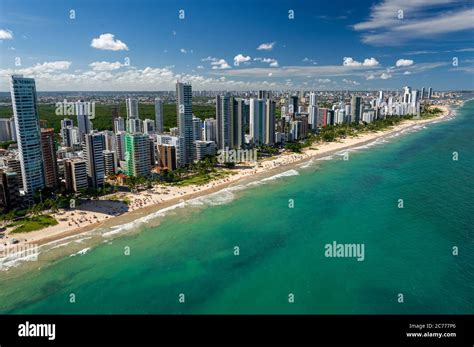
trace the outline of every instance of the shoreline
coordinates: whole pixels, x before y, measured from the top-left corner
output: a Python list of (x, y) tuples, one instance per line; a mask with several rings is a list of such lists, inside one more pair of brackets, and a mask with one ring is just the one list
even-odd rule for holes
[[(300, 153), (285, 153), (269, 160), (257, 162), (252, 168), (234, 168), (235, 174), (218, 179), (201, 186), (192, 185), (183, 187), (156, 185), (151, 189), (135, 193), (118, 193), (103, 197), (99, 200), (87, 201), (71, 211), (61, 211), (52, 215), (58, 220), (58, 225), (27, 233), (9, 234), (8, 237), (19, 239), (19, 243), (15, 245), (8, 244), (8, 239), (1, 239), (0, 252), (8, 252), (9, 249), (26, 244), (41, 246), (71, 237), (78, 236), (102, 227), (110, 228), (122, 225), (151, 214), (167, 209), (180, 203), (211, 194), (241, 183), (246, 180), (253, 181), (280, 173), (294, 168), (298, 165), (312, 159), (318, 159), (329, 156), (342, 151), (365, 145), (374, 141), (414, 127), (440, 121), (452, 115), (452, 109), (446, 105), (436, 105), (443, 110), (442, 114), (434, 118), (405, 120), (395, 126), (384, 131), (365, 133), (358, 137), (348, 138), (333, 142), (325, 142), (306, 148)], [(123, 202), (108, 200), (113, 196), (118, 196), (130, 199), (128, 207)], [(3, 242), (7, 242), (7, 247), (3, 246)]]

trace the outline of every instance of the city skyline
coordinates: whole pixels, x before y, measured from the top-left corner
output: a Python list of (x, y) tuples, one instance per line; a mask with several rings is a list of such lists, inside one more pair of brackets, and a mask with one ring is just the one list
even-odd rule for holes
[(8, 91), (8, 75), (20, 74), (37, 79), (37, 91), (146, 91), (173, 90), (177, 80), (192, 83), (194, 90), (298, 90), (372, 90), (397, 88), (401, 85), (410, 85), (416, 88), (430, 86), (438, 90), (472, 89), (473, 53), (472, 40), (474, 11), (467, 1), (439, 0), (428, 3), (387, 0), (374, 2), (365, 1), (355, 4), (337, 1), (326, 4), (293, 3), (288, 1), (272, 2), (207, 2), (209, 7), (200, 2), (163, 2), (137, 1), (131, 5), (122, 1), (103, 1), (99, 3), (71, 1), (63, 4), (52, 1), (36, 2), (30, 4), (2, 1), (0, 20), (0, 91)]

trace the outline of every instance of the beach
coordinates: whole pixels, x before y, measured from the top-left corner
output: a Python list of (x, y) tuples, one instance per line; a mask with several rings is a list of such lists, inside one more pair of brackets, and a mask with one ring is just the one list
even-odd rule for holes
[[(101, 226), (116, 226), (132, 221), (143, 216), (172, 206), (188, 200), (213, 193), (240, 182), (245, 179), (252, 179), (288, 169), (307, 160), (324, 158), (332, 154), (360, 146), (408, 129), (438, 121), (449, 116), (451, 111), (449, 106), (436, 105), (443, 111), (439, 116), (433, 118), (405, 120), (399, 124), (384, 131), (364, 133), (356, 137), (348, 138), (335, 142), (328, 142), (315, 144), (299, 153), (285, 153), (276, 157), (253, 163), (247, 163), (243, 166), (237, 166), (232, 170), (232, 174), (200, 186), (192, 185), (182, 187), (166, 185), (156, 185), (150, 189), (138, 192), (126, 192), (116, 193), (101, 197), (97, 200), (86, 201), (72, 210), (61, 210), (51, 215), (57, 220), (59, 224), (36, 231), (25, 233), (6, 234), (6, 238), (2, 240), (0, 251), (5, 251), (18, 245), (29, 244), (40, 246), (58, 240), (90, 231)], [(15, 237), (19, 243), (13, 246), (8, 242)], [(128, 205), (123, 202), (115, 200), (125, 198), (129, 201)], [(109, 199), (114, 195), (114, 200)]]

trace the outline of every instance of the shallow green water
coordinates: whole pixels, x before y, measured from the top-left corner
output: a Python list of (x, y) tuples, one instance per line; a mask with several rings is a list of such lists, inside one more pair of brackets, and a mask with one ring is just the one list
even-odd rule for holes
[[(464, 106), (453, 120), (429, 125), (424, 129), (390, 139), (385, 143), (352, 152), (347, 162), (337, 155), (331, 160), (314, 162), (311, 166), (287, 172), (288, 176), (262, 182), (246, 189), (225, 191), (200, 201), (201, 205), (179, 209), (164, 219), (159, 227), (144, 227), (141, 232), (123, 236), (93, 248), (87, 254), (61, 258), (46, 266), (5, 281), (0, 273), (0, 312), (9, 313), (474, 313), (474, 181), (474, 101)], [(325, 257), (325, 245), (331, 242), (364, 244), (364, 260)], [(452, 246), (459, 246), (459, 256), (452, 255)], [(185, 304), (178, 301), (179, 293), (185, 293)], [(459, 152), (459, 161), (452, 161), (453, 151)], [(404, 295), (404, 304), (397, 301), (399, 292)], [(398, 208), (398, 199), (403, 199), (404, 209)], [(70, 303), (70, 293), (75, 294), (76, 302)], [(288, 294), (294, 294), (294, 303), (289, 303)], [(126, 247), (130, 247), (130, 256), (123, 255)], [(294, 208), (289, 208), (289, 199), (294, 199)], [(234, 255), (236, 245), (241, 254)]]

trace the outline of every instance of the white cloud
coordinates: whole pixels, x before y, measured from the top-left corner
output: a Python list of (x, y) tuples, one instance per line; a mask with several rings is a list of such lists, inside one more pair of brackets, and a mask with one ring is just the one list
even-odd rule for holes
[(356, 85), (360, 85), (360, 83), (356, 81), (352, 80), (344, 79), (342, 81), (347, 84), (354, 85), (354, 86)]
[(109, 62), (104, 61), (100, 62), (94, 62), (88, 65), (95, 71), (109, 71), (116, 70), (126, 65), (122, 63), (117, 61), (118, 62)]
[(204, 69), (204, 66), (200, 65), (199, 65), (195, 68), (200, 69)]
[(91, 47), (102, 50), (111, 50), (115, 51), (124, 50), (129, 50), (127, 45), (123, 42), (117, 39), (114, 39), (114, 34), (108, 33), (104, 34), (101, 34), (98, 38), (94, 38), (91, 43)]
[(278, 61), (276, 59), (270, 58), (264, 58), (259, 57), (252, 59), (255, 61), (259, 61), (264, 63), (268, 63), (270, 67), (278, 67), (279, 65)]
[(374, 58), (373, 57), (364, 59), (364, 62), (361, 63), (361, 62), (355, 60), (351, 57), (344, 57), (343, 60), (343, 66), (359, 67), (360, 66), (370, 67), (374, 67), (379, 65), (379, 62)]
[(274, 47), (276, 43), (277, 42), (271, 42), (269, 43), (264, 43), (260, 44), (257, 48), (257, 50), (272, 50)]
[(405, 67), (413, 65), (414, 61), (409, 59), (398, 59), (396, 62), (396, 67)]
[(367, 76), (366, 79), (367, 80), (371, 80), (375, 79), (375, 76), (372, 74), (371, 74)]
[(217, 69), (227, 69), (231, 68), (229, 64), (223, 59), (218, 59), (220, 60), (212, 61), (211, 63), (212, 69), (216, 70)]
[[(364, 22), (358, 23), (353, 26), (354, 30), (364, 32), (361, 40), (365, 43), (376, 45), (396, 45), (411, 40), (422, 38), (433, 38), (440, 35), (448, 33), (457, 32), (474, 28), (474, 9), (468, 8), (459, 0), (432, 0), (428, 1), (420, 0), (385, 0), (371, 7), (370, 18)], [(403, 18), (399, 19), (399, 10), (403, 11)], [(445, 8), (449, 4), (451, 11), (446, 11)]]
[(249, 56), (245, 56), (241, 54), (239, 54), (234, 57), (234, 64), (235, 66), (239, 66), (241, 62), (242, 63), (247, 62), (251, 60), (251, 57)]
[(202, 60), (201, 61), (205, 62), (208, 61), (214, 61), (218, 60), (218, 59), (214, 57), (209, 56), (205, 58), (200, 59)]
[(388, 73), (385, 73), (385, 72), (381, 74), (380, 78), (386, 80), (384, 79), (388, 79), (392, 77), (392, 75)]
[(328, 83), (332, 81), (329, 79), (318, 79), (318, 82), (322, 84)]
[(410, 71), (406, 71), (402, 74), (406, 75), (410, 75), (412, 73)]
[(13, 32), (9, 30), (1, 29), (0, 30), (0, 40), (9, 40), (13, 39)]

